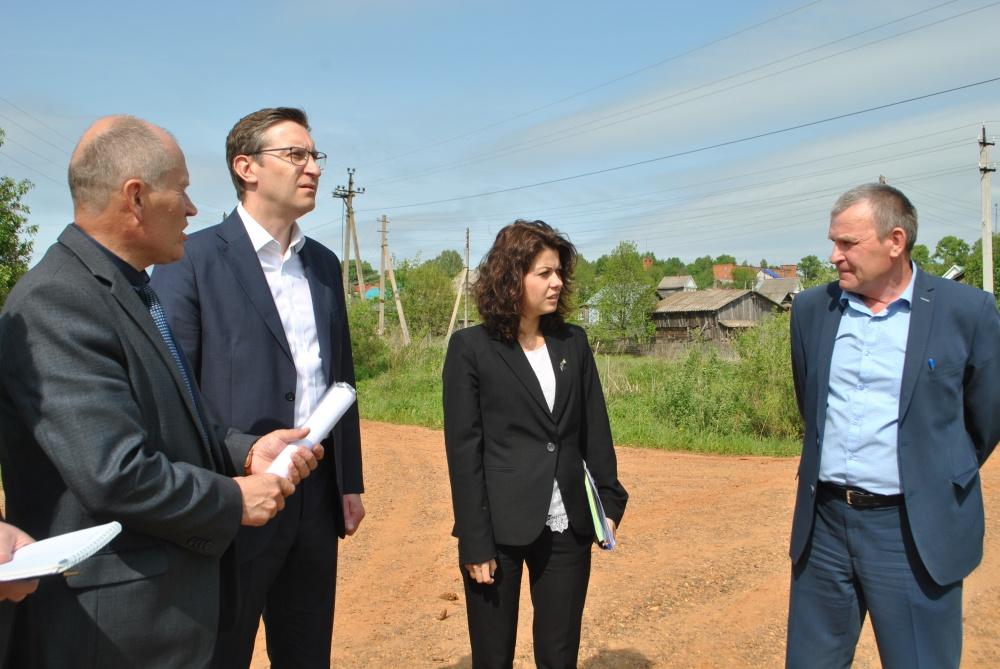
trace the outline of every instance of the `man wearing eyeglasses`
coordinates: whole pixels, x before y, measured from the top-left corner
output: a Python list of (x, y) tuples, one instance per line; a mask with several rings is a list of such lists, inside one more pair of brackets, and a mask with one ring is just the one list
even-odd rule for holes
[[(226, 144), (228, 166), (240, 203), (222, 223), (190, 235), (182, 261), (156, 268), (152, 278), (177, 340), (194, 369), (208, 410), (221, 422), (252, 433), (265, 433), (278, 426), (303, 425), (328, 386), (337, 381), (355, 382), (340, 262), (331, 250), (303, 235), (296, 220), (313, 210), (326, 154), (315, 150), (306, 114), (297, 108), (267, 108), (245, 116), (230, 131)], [(356, 405), (344, 416), (324, 444), (328, 456), (287, 501), (285, 512), (260, 532), (241, 532), (236, 539), (240, 564), (239, 591), (221, 622), (215, 662), (221, 667), (247, 667), (251, 660), (260, 617), (264, 619), (268, 653), (273, 667), (330, 667), (338, 537), (353, 534), (364, 516), (359, 421)], [(259, 467), (252, 450), (232, 454), (250, 473)]]

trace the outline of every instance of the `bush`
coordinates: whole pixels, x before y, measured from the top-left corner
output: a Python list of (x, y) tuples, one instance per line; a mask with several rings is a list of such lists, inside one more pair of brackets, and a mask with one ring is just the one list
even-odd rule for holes
[(389, 369), (390, 359), (390, 350), (385, 340), (377, 334), (378, 315), (377, 310), (378, 306), (376, 301), (351, 298), (348, 303), (348, 318), (350, 326), (352, 348), (356, 377), (358, 382), (381, 375)]

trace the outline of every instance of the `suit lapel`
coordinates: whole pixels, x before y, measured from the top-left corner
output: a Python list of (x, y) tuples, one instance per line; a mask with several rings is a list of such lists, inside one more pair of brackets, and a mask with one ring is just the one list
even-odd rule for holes
[(579, 361), (571, 359), (566, 339), (548, 334), (545, 338), (547, 348), (554, 372), (556, 385), (555, 399), (551, 414), (554, 421), (558, 423), (566, 407), (574, 370), (579, 370)]
[(827, 304), (825, 312), (821, 315), (820, 331), (815, 356), (818, 366), (816, 377), (816, 426), (818, 435), (822, 438), (825, 421), (832, 357), (837, 334), (842, 316), (845, 308), (840, 299), (841, 288), (835, 283), (831, 283), (828, 292), (830, 300)]
[(335, 382), (333, 363), (332, 332), (333, 326), (330, 305), (335, 304), (335, 295), (328, 279), (329, 268), (316, 258), (313, 253), (316, 243), (307, 238), (299, 253), (305, 275), (307, 279), (311, 295), (315, 320), (317, 337), (325, 378), (328, 385)]
[(235, 211), (218, 227), (220, 257), (226, 262), (251, 303), (289, 360), (293, 360), (290, 349), (271, 293), (257, 255), (252, 246), (248, 235), (239, 214)]
[(84, 238), (84, 233), (70, 226), (60, 237), (59, 241), (72, 250), (98, 279), (109, 285), (109, 291), (125, 312), (144, 334), (168, 369), (178, 389), (190, 416), (202, 438), (202, 443), (214, 461), (218, 463), (218, 459), (211, 446), (212, 442), (194, 404), (177, 364), (170, 352), (162, 335), (156, 326), (148, 310), (134, 289), (125, 278), (90, 240)]
[(899, 411), (899, 420), (902, 421), (906, 413), (918, 379), (924, 367), (926, 347), (931, 328), (934, 305), (933, 286), (922, 271), (917, 270), (910, 310), (910, 321), (900, 390)]
[(490, 338), (494, 348), (518, 380), (526, 389), (545, 415), (551, 415), (537, 378), (520, 346), (516, 341), (508, 344), (495, 338)]

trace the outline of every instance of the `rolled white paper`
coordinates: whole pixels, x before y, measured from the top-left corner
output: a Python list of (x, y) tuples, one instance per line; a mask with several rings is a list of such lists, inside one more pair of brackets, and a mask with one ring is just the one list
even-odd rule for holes
[(337, 382), (329, 387), (317, 406), (302, 427), (307, 427), (311, 430), (304, 438), (290, 444), (283, 450), (267, 469), (267, 473), (276, 474), (288, 479), (289, 469), (291, 465), (291, 453), (299, 446), (311, 449), (317, 444), (323, 441), (337, 423), (356, 400), (356, 390), (349, 384), (345, 382)]

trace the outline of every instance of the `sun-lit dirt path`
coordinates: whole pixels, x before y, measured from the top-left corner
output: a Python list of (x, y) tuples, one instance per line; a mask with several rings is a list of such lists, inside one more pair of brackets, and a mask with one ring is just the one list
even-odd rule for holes
[[(783, 660), (789, 569), (786, 553), (797, 459), (739, 458), (690, 455), (619, 447), (620, 478), (631, 494), (616, 553), (595, 553), (579, 665), (586, 668), (743, 668), (780, 667)], [(358, 534), (342, 543), (332, 663), (338, 668), (471, 667), (455, 540), (450, 536), (451, 514), (442, 432), (420, 428), (363, 422), (367, 517)], [(984, 564), (965, 582), (965, 667), (1000, 667), (1000, 492), (991, 463), (984, 472), (987, 514), (987, 543)], [(531, 667), (530, 604), (523, 593), (516, 667)], [(854, 665), (859, 669), (879, 667), (870, 628), (866, 628)], [(261, 633), (253, 668), (268, 667)]]

